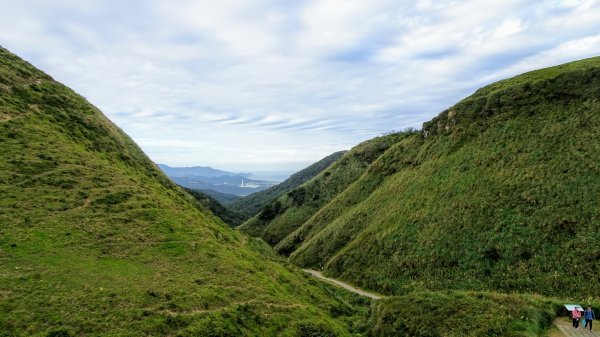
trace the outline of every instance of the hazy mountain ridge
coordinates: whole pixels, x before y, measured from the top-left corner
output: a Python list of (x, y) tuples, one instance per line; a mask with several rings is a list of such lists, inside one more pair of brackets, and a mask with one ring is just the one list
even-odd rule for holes
[(346, 153), (346, 151), (339, 151), (328, 156), (295, 173), (284, 181), (268, 189), (237, 200), (228, 205), (230, 209), (241, 214), (245, 220), (258, 213), (263, 207), (273, 200), (288, 192), (314, 177), (331, 165)]
[(164, 164), (156, 164), (167, 176), (172, 177), (176, 177), (197, 176), (210, 178), (211, 177), (238, 176), (246, 178), (250, 178), (252, 174), (250, 173), (235, 173), (217, 169), (211, 167), (205, 166), (179, 167), (172, 167), (168, 165)]
[[(205, 190), (209, 189), (222, 194), (227, 194), (239, 196), (246, 196), (269, 188), (278, 184), (278, 182), (263, 180), (251, 179), (252, 173), (234, 173), (211, 168), (198, 166), (192, 167), (172, 167), (159, 163), (158, 167), (177, 184), (190, 189), (199, 190)], [(230, 199), (223, 196), (222, 200)]]

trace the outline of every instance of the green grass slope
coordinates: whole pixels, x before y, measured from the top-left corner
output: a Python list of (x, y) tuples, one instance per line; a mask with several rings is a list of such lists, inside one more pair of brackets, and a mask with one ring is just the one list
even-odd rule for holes
[(241, 215), (232, 211), (228, 209), (216, 199), (208, 194), (204, 192), (206, 190), (200, 190), (190, 189), (183, 187), (182, 188), (196, 199), (196, 200), (213, 214), (221, 219), (225, 223), (232, 227), (235, 227), (239, 225), (243, 222)]
[(223, 205), (226, 205), (234, 201), (243, 198), (241, 197), (236, 195), (223, 193), (210, 189), (198, 189), (200, 190), (196, 190), (214, 199)]
[(235, 212), (240, 213), (245, 220), (257, 214), (263, 207), (284, 194), (290, 191), (316, 176), (344, 155), (345, 151), (338, 151), (324, 158), (302, 170), (296, 173), (281, 183), (266, 190), (258, 192), (234, 201), (230, 203), (227, 207)]
[(371, 311), (372, 315), (369, 327), (369, 336), (399, 336), (424, 337), (436, 336), (455, 337), (477, 337), (481, 336), (492, 337), (504, 336), (509, 337), (528, 337), (545, 336), (557, 313), (562, 306), (560, 302), (536, 296), (513, 295), (481, 292), (447, 291), (439, 292), (423, 291), (386, 299), (373, 303)]
[(260, 237), (270, 244), (275, 245), (295, 230), (321, 208), (332, 200), (362, 175), (373, 161), (382, 153), (401, 138), (402, 134), (395, 133), (370, 140), (358, 145), (314, 178), (285, 194), (268, 204), (256, 215), (241, 225), (240, 230), (251, 235)]
[[(368, 223), (368, 214), (357, 215), (362, 219), (351, 219), (355, 214), (345, 217), (349, 220), (345, 222), (343, 230), (339, 230), (339, 221), (337, 226), (331, 224), (334, 220), (342, 217), (347, 209), (359, 203), (367, 197), (383, 182), (388, 172), (377, 172), (372, 164), (360, 178), (348, 186), (327, 204), (310, 217), (278, 243), (275, 248), (280, 254), (287, 255), (292, 254), (292, 258), (298, 255), (297, 251), (305, 251), (298, 248), (311, 249), (311, 253), (303, 254), (303, 258), (312, 258), (310, 262), (304, 261), (300, 264), (322, 267), (321, 258), (333, 254)], [(396, 149), (405, 146), (406, 140), (410, 140), (417, 133), (413, 131), (407, 131), (394, 134), (395, 144), (382, 150), (382, 154), (377, 159), (375, 163), (386, 157)], [(320, 247), (316, 245), (303, 245), (325, 229), (334, 235), (327, 238), (327, 244)]]
[(295, 268), (283, 265), (265, 244), (228, 228), (189, 195), (169, 181), (127, 136), (84, 99), (4, 49), (0, 49), (0, 334), (8, 336), (280, 336), (349, 335), (354, 323), (354, 308), (330, 289), (298, 273)]
[[(524, 74), (483, 88), (425, 124), (420, 133), (402, 139), (371, 164), (366, 173), (333, 200), (308, 216), (307, 220), (280, 242), (295, 242), (287, 252), (292, 261), (302, 266), (323, 267), (328, 275), (338, 277), (364, 287), (391, 294), (402, 294), (418, 289), (457, 289), (529, 292), (551, 295), (584, 298), (600, 292), (600, 280), (597, 276), (600, 258), (600, 156), (600, 58), (593, 58)], [(307, 226), (309, 235), (301, 233)]]

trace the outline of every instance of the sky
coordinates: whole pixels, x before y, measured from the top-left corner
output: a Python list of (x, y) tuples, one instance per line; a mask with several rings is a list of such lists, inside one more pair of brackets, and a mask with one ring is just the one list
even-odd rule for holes
[(25, 59), (84, 96), (134, 139), (154, 162), (176, 166), (208, 166), (238, 172), (294, 172), (336, 151), (348, 149), (362, 141), (393, 131), (421, 125), (482, 86), (523, 72), (579, 59), (600, 55), (600, 0), (530, 1), (524, 0), (478, 1), (296, 0), (292, 1), (242, 0), (199, 1), (183, 0), (164, 1), (154, 0), (0, 0), (0, 44)]

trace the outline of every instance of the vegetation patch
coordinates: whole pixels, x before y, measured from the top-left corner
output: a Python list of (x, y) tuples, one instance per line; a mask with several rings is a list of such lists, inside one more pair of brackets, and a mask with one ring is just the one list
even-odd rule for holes
[(296, 323), (311, 321), (320, 326), (327, 326), (339, 336), (352, 336), (352, 323), (367, 314), (359, 305), (351, 305), (349, 310), (331, 313), (329, 307), (346, 307), (346, 299), (322, 284), (310, 282), (302, 272), (281, 260), (268, 245), (232, 230), (200, 203), (162, 174), (133, 141), (83, 98), (4, 49), (0, 50), (0, 225), (0, 336), (199, 336), (294, 336)]
[[(403, 295), (416, 290), (483, 290), (503, 292), (537, 293), (547, 296), (585, 298), (600, 291), (600, 280), (597, 276), (600, 252), (600, 210), (596, 196), (600, 194), (600, 143), (595, 135), (600, 126), (600, 57), (520, 75), (483, 88), (423, 125), (422, 131), (399, 134), (388, 146), (377, 145), (378, 139), (369, 143), (382, 151), (360, 151), (367, 143), (359, 145), (326, 171), (350, 167), (353, 160), (367, 159), (360, 175), (339, 186), (330, 184), (324, 174), (303, 185), (306, 190), (301, 207), (293, 194), (279, 198), (285, 212), (266, 222), (254, 217), (240, 227), (248, 233), (261, 237), (300, 266), (324, 269), (325, 273), (365, 288), (388, 294)], [(586, 279), (586, 288), (569, 286)], [(336, 183), (345, 181), (338, 177)]]
[(551, 325), (561, 304), (555, 301), (533, 296), (475, 292), (448, 291), (444, 292), (417, 292), (398, 297), (389, 298), (372, 303), (372, 311), (370, 336), (412, 336), (416, 337), (443, 336), (453, 337), (482, 336), (490, 336), (533, 337), (543, 335)]

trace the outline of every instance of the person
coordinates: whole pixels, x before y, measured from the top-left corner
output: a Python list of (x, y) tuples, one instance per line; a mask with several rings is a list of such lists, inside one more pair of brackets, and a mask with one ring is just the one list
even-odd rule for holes
[(579, 311), (577, 307), (575, 307), (572, 312), (573, 326), (576, 329), (578, 329), (581, 316), (581, 312)]
[(591, 307), (589, 305), (588, 308), (584, 311), (584, 315), (586, 322), (584, 328), (585, 328), (589, 325), (590, 332), (592, 329), (592, 323), (594, 318), (595, 320), (595, 314)]

